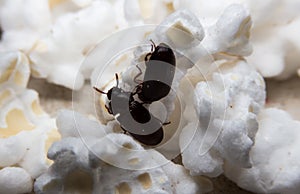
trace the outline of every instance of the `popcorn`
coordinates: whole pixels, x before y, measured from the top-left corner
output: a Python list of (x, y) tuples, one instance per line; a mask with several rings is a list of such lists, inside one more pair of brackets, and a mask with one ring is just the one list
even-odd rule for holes
[[(210, 25), (216, 21), (220, 17), (220, 13), (228, 6), (233, 3), (240, 3), (249, 11), (253, 19), (253, 27), (251, 30), (251, 41), (253, 45), (253, 52), (247, 59), (251, 65), (254, 65), (264, 77), (276, 77), (281, 79), (285, 79), (295, 74), (300, 66), (296, 57), (299, 55), (299, 40), (298, 36), (299, 32), (299, 12), (297, 8), (300, 6), (300, 2), (291, 0), (283, 1), (273, 1), (269, 0), (263, 2), (259, 1), (247, 0), (213, 1), (209, 2), (205, 1), (200, 1), (194, 2), (179, 0), (174, 0), (174, 6), (175, 10), (182, 9), (188, 9), (197, 15), (205, 27)], [(233, 29), (231, 24), (228, 30)], [(228, 22), (232, 19), (228, 18)]]
[[(287, 78), (299, 69), (297, 58), (299, 51), (298, 29), (299, 23), (298, 2), (286, 1), (257, 3), (256, 1), (239, 0), (203, 2), (192, 2), (177, 0), (152, 1), (128, 0), (103, 1), (81, 0), (43, 0), (38, 2), (31, 0), (25, 3), (18, 0), (12, 2), (4, 0), (0, 7), (0, 25), (3, 30), (3, 37), (0, 43), (0, 51), (19, 50), (24, 52), (10, 52), (0, 53), (0, 58), (3, 64), (0, 68), (0, 148), (0, 193), (19, 193), (30, 192), (35, 179), (34, 189), (36, 193), (62, 192), (67, 193), (81, 192), (86, 193), (201, 193), (211, 190), (211, 182), (201, 177), (192, 177), (188, 175), (204, 175), (214, 177), (223, 173), (244, 188), (256, 192), (272, 192), (295, 193), (299, 190), (297, 161), (294, 155), (298, 136), (294, 131), (298, 124), (283, 112), (275, 109), (268, 109), (260, 113), (265, 101), (265, 86), (262, 77), (247, 64), (253, 64), (267, 77)], [(176, 55), (177, 67), (171, 91), (166, 98), (148, 105), (149, 111), (163, 122), (171, 121), (170, 125), (164, 126), (164, 144), (154, 149), (146, 149), (127, 135), (114, 133), (121, 131), (119, 124), (104, 109), (105, 94), (100, 97), (100, 119), (105, 125), (86, 118), (78, 113), (64, 110), (60, 114), (57, 120), (58, 134), (53, 120), (40, 109), (37, 92), (26, 88), (30, 74), (29, 61), (33, 76), (44, 78), (53, 83), (77, 90), (83, 86), (85, 79), (89, 78), (92, 71), (91, 84), (105, 91), (115, 85), (114, 74), (120, 74), (120, 88), (132, 92), (137, 84), (133, 78), (139, 73), (137, 65), (145, 72), (144, 57), (150, 50), (149, 39), (158, 44), (163, 42), (171, 46)], [(170, 162), (181, 150), (184, 167)], [(137, 26), (115, 34), (96, 45), (98, 41), (115, 31), (129, 26)], [(48, 152), (48, 157), (55, 162), (46, 170), (52, 162), (45, 158), (45, 152), (53, 141), (58, 140), (61, 135), (62, 140), (53, 144)], [(253, 34), (254, 52), (249, 41), (252, 22), (250, 12), (254, 22)], [(283, 119), (289, 131), (280, 130), (283, 125), (274, 121), (279, 118)], [(150, 26), (137, 27), (147, 23), (160, 23), (158, 27)], [(288, 156), (287, 160), (276, 160), (283, 155)], [(275, 128), (279, 132), (270, 134), (270, 128)], [(247, 9), (240, 5), (231, 3), (242, 2)], [(178, 10), (167, 17), (173, 10)], [(279, 137), (275, 134), (285, 134)]]
[(265, 36), (262, 42), (262, 38), (254, 36), (253, 40), (254, 44), (254, 50), (253, 54), (248, 58), (249, 62), (253, 63), (257, 69), (261, 72), (264, 77), (275, 77), (279, 79), (286, 79), (290, 77), (295, 74), (295, 72), (299, 71), (300, 66), (296, 58), (299, 54), (300, 50), (300, 44), (299, 39), (297, 35), (299, 31), (298, 27), (300, 23), (300, 17), (297, 17), (286, 24), (271, 28), (270, 30), (270, 34), (266, 35)]
[(213, 25), (207, 28), (207, 35), (203, 41), (203, 45), (208, 51), (208, 53), (213, 54), (220, 52), (225, 53), (231, 55), (245, 56), (250, 55), (252, 51), (252, 47), (249, 43), (250, 29), (252, 23), (250, 13), (241, 6), (242, 5), (234, 4), (227, 7), (219, 18), (217, 22)]
[(256, 72), (244, 61), (233, 61), (231, 62), (219, 63), (220, 73), (213, 73), (212, 78), (206, 82), (199, 82), (195, 89), (195, 97), (194, 101), (199, 121), (199, 125), (195, 120), (186, 125), (180, 136), (180, 146), (182, 153), (183, 163), (186, 168), (190, 170), (193, 175), (205, 175), (214, 177), (220, 175), (223, 171), (222, 167), (224, 162), (243, 167), (251, 167), (251, 161), (249, 157), (250, 150), (254, 143), (254, 137), (258, 127), (256, 119), (256, 116), (264, 105), (265, 97), (265, 86), (262, 77)]
[(31, 177), (24, 169), (17, 167), (7, 167), (0, 170), (0, 193), (8, 193), (13, 194), (26, 193), (30, 193), (32, 189), (32, 182), (33, 182)]
[[(89, 51), (94, 47), (96, 43), (107, 35), (115, 30), (115, 19), (114, 12), (111, 11), (112, 7), (110, 4), (105, 1), (94, 1), (91, 5), (86, 7), (75, 13), (68, 13), (58, 18), (53, 27), (51, 33), (38, 41), (30, 54), (30, 60), (33, 62), (32, 67), (34, 71), (34, 75), (40, 77), (45, 78), (50, 82), (62, 85), (76, 90), (82, 87), (85, 77), (82, 71), (89, 71), (88, 69), (82, 70), (80, 67), (81, 63), (84, 59)], [(107, 21), (111, 21), (108, 24)]]
[(0, 25), (3, 31), (2, 38), (0, 42), (0, 51), (12, 51), (21, 50), (28, 53), (40, 35), (48, 31), (51, 20), (50, 10), (49, 9), (47, 0), (30, 0), (26, 1), (18, 0), (13, 1), (5, 0), (1, 1), (0, 12)]
[[(211, 182), (201, 177), (197, 180), (189, 176), (187, 172), (182, 166), (174, 164), (167, 160), (160, 154), (153, 150), (146, 150), (138, 143), (128, 136), (123, 134), (109, 133), (112, 129), (113, 125), (102, 125), (90, 120), (79, 114), (69, 111), (64, 111), (59, 114), (57, 121), (58, 128), (62, 133), (67, 132), (62, 140), (53, 144), (49, 150), (48, 157), (54, 161), (53, 165), (49, 168), (47, 172), (40, 176), (35, 183), (35, 193), (56, 192), (60, 192), (69, 193), (73, 191), (80, 192), (111, 193), (115, 192), (148, 193), (181, 193), (185, 191), (191, 193), (208, 192), (211, 188)], [(85, 133), (74, 135), (78, 131), (85, 131)], [(100, 134), (95, 137), (96, 133)], [(108, 134), (104, 133), (108, 130)]]
[[(62, 136), (62, 140), (53, 144), (48, 151), (48, 158), (54, 161), (54, 164), (45, 173), (38, 177), (35, 183), (34, 189), (36, 193), (42, 193), (54, 191), (56, 192), (63, 191), (64, 193), (73, 192), (78, 192), (82, 191), (84, 193), (89, 192), (92, 188), (92, 184), (93, 180), (92, 175), (92, 171), (89, 165), (88, 155), (90, 146), (96, 141), (106, 135), (106, 133), (111, 133), (112, 125), (105, 126), (97, 123), (96, 121), (89, 120), (80, 114), (72, 111), (62, 110), (59, 114), (57, 120), (56, 120), (59, 132)], [(77, 179), (80, 182), (76, 182)], [(71, 182), (75, 180), (75, 183)]]
[[(1, 157), (0, 168), (9, 168), (11, 166), (17, 166), (23, 169), (21, 170), (12, 171), (14, 177), (19, 173), (23, 176), (25, 171), (33, 179), (40, 175), (44, 171), (48, 168), (49, 163), (45, 156), (45, 152), (48, 148), (49, 143), (59, 138), (56, 132), (54, 122), (47, 114), (43, 112), (39, 105), (38, 95), (35, 91), (25, 88), (29, 78), (29, 65), (26, 56), (20, 52), (4, 52), (0, 54), (0, 59), (2, 62), (0, 80), (0, 104), (1, 108), (0, 117), (0, 159)], [(27, 191), (27, 186), (20, 185), (16, 190), (21, 189), (19, 190), (26, 189), (23, 193)], [(11, 186), (8, 182), (6, 188), (14, 188), (13, 181)]]
[[(211, 188), (211, 183), (207, 180), (203, 178), (200, 178), (200, 182), (195, 182), (196, 180), (189, 176), (188, 172), (181, 165), (176, 165), (163, 157), (159, 152), (152, 150), (145, 150), (136, 142), (131, 137), (120, 134), (110, 134), (94, 145), (92, 150), (94, 150), (93, 155), (90, 155), (91, 160), (95, 167), (102, 171), (98, 174), (98, 179), (102, 184), (97, 187), (96, 190), (99, 194), (105, 192), (111, 193), (117, 189), (120, 193), (129, 190), (133, 193), (201, 193), (209, 191)], [(99, 160), (100, 157), (103, 161)]]
[[(103, 137), (106, 133), (110, 133), (113, 132), (109, 129), (112, 127), (113, 123), (112, 121), (107, 127), (105, 127), (101, 125), (96, 121), (92, 121), (82, 116), (81, 114), (67, 110), (61, 110), (58, 116), (56, 121), (59, 133), (61, 134), (62, 138), (73, 137), (80, 138), (84, 137), (88, 137), (90, 136), (95, 138), (99, 138)], [(99, 130), (103, 128), (105, 128), (105, 130)]]
[(299, 192), (300, 186), (299, 151), (299, 139), (300, 137), (299, 132), (300, 122), (292, 119), (290, 115), (286, 112), (275, 108), (263, 109), (258, 117), (259, 128), (255, 138), (255, 143), (250, 152), (253, 164), (252, 168), (246, 169), (227, 163), (225, 163), (225, 175), (243, 188), (256, 193), (285, 193), (290, 194)]
[(164, 18), (174, 11), (171, 0), (162, 0), (164, 1), (158, 0), (149, 1), (137, 0), (125, 0), (127, 1), (122, 1), (124, 4), (124, 15), (126, 19), (129, 23), (131, 25), (137, 25), (145, 23), (150, 24), (157, 24), (161, 22)]

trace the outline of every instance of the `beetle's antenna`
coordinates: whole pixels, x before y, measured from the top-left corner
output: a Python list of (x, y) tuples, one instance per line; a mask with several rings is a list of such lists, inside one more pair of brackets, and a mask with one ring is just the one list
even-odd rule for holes
[(153, 40), (151, 39), (150, 38), (151, 46), (151, 50), (153, 53), (155, 46), (156, 48), (156, 46)]
[(102, 91), (96, 87), (94, 85), (93, 89), (94, 89), (98, 92), (104, 94), (108, 94)]
[(142, 72), (139, 66), (137, 64), (136, 66), (139, 71), (139, 73), (133, 78), (135, 79), (133, 79), (136, 84), (139, 84), (139, 81), (138, 83), (136, 79), (142, 74)]
[(116, 72), (115, 75), (117, 84), (116, 86), (117, 88), (119, 84), (119, 80), (118, 75)]

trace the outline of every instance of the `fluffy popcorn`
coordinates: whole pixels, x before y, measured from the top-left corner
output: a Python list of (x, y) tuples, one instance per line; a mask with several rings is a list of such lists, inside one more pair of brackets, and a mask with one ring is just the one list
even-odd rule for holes
[[(253, 26), (251, 30), (251, 41), (253, 45), (253, 54), (246, 58), (250, 63), (256, 67), (264, 77), (268, 77), (287, 78), (296, 73), (300, 66), (297, 57), (300, 51), (299, 46), (299, 40), (298, 36), (299, 32), (299, 13), (298, 9), (300, 5), (300, 1), (288, 0), (282, 0), (276, 1), (268, 0), (263, 2), (250, 0), (236, 0), (224, 1), (220, 0), (208, 2), (206, 1), (200, 1), (194, 2), (179, 0), (175, 0), (173, 3), (175, 10), (185, 8), (194, 12), (205, 26), (215, 22), (220, 17), (220, 13), (228, 6), (233, 3), (237, 3), (241, 4), (248, 9), (253, 19)], [(227, 29), (232, 29), (231, 27)]]
[[(59, 133), (61, 134), (62, 138), (69, 137), (77, 137), (75, 138), (84, 137), (88, 137), (90, 136), (96, 138), (100, 138), (102, 137), (107, 133), (113, 132), (112, 131), (108, 129), (109, 128), (114, 124), (108, 124), (107, 130), (99, 130), (104, 127), (100, 125), (97, 121), (92, 121), (82, 116), (81, 114), (67, 110), (61, 110), (58, 117), (56, 121)], [(85, 127), (88, 126), (90, 127)]]
[(49, 30), (49, 26), (51, 22), (51, 16), (50, 11), (48, 5), (48, 0), (30, 0), (26, 1), (18, 0), (13, 1), (5, 0), (1, 1), (0, 10), (0, 25), (3, 31), (2, 38), (0, 42), (0, 51), (10, 51), (21, 50), (27, 52), (31, 49), (38, 37)]
[(242, 5), (234, 4), (227, 7), (219, 18), (216, 23), (207, 28), (206, 34), (208, 34), (203, 41), (203, 46), (207, 49), (208, 53), (213, 54), (220, 52), (229, 54), (230, 55), (246, 56), (252, 53), (252, 48), (249, 42), (250, 32), (250, 28), (252, 23), (250, 13), (241, 6)]
[(253, 38), (254, 47), (254, 51), (252, 55), (248, 57), (249, 62), (253, 63), (256, 67), (262, 74), (265, 77), (275, 77), (281, 79), (285, 79), (290, 77), (295, 74), (295, 72), (299, 71), (300, 65), (297, 59), (299, 55), (300, 51), (300, 42), (298, 36), (297, 36), (300, 32), (298, 27), (300, 23), (300, 17), (296, 17), (288, 23), (283, 26), (272, 27), (271, 36), (269, 33), (261, 42), (261, 38), (254, 35)]
[(21, 193), (30, 193), (32, 189), (32, 186), (33, 182), (31, 177), (24, 169), (17, 167), (7, 167), (0, 170), (0, 193), (20, 194)]
[(299, 132), (300, 122), (292, 119), (290, 115), (285, 111), (274, 108), (271, 108), (262, 110), (258, 117), (259, 128), (255, 138), (255, 144), (250, 151), (250, 155), (252, 159), (253, 168), (246, 169), (226, 163), (225, 166), (225, 175), (235, 182), (241, 187), (250, 191), (257, 193), (280, 193), (295, 194), (299, 192), (300, 186), (299, 149), (299, 142), (300, 134)]
[[(207, 191), (211, 189), (211, 183), (204, 178), (194, 179), (189, 176), (187, 171), (181, 166), (171, 163), (160, 154), (153, 150), (145, 150), (142, 146), (127, 135), (111, 133), (113, 125), (103, 125), (88, 119), (77, 113), (70, 111), (64, 111), (59, 114), (57, 121), (60, 133), (65, 133), (62, 140), (53, 144), (48, 153), (48, 157), (54, 161), (53, 165), (49, 168), (47, 172), (40, 176), (35, 183), (35, 193), (56, 192), (71, 193), (75, 191), (83, 193), (89, 192), (102, 193), (124, 192), (129, 191), (132, 193), (151, 193), (155, 192), (164, 193), (181, 193), (185, 191), (189, 191), (189, 193), (197, 193)], [(77, 134), (78, 130), (85, 133)], [(180, 176), (180, 179), (175, 178)]]
[[(50, 161), (47, 161), (45, 152), (48, 148), (49, 144), (59, 138), (55, 128), (54, 120), (44, 113), (39, 105), (38, 95), (35, 91), (25, 88), (27, 84), (30, 74), (28, 61), (25, 55), (20, 52), (5, 52), (0, 54), (0, 59), (2, 62), (0, 80), (0, 104), (1, 108), (0, 117), (0, 159), (1, 157), (0, 166), (1, 168), (13, 166), (18, 166), (27, 172), (33, 180), (34, 179), (47, 169)], [(14, 171), (15, 174), (20, 171)]]
[[(209, 181), (203, 178), (201, 178), (199, 182), (195, 182), (196, 180), (189, 176), (188, 172), (181, 166), (174, 164), (168, 160), (165, 159), (159, 152), (152, 150), (145, 150), (136, 142), (128, 136), (120, 134), (110, 134), (94, 145), (92, 149), (94, 151), (92, 157), (91, 155), (92, 163), (99, 169), (101, 169), (98, 180), (104, 184), (99, 186), (95, 189), (99, 193), (104, 193), (106, 192), (111, 193), (117, 189), (120, 193), (129, 190), (133, 193), (201, 193), (209, 191), (211, 186)], [(110, 165), (103, 163), (103, 161), (110, 164)], [(99, 158), (103, 160), (104, 161), (99, 160)]]
[[(94, 121), (87, 119), (82, 115), (72, 111), (64, 110), (60, 112), (56, 121), (59, 131), (62, 136), (62, 140), (54, 143), (48, 151), (48, 158), (54, 161), (54, 162), (46, 172), (37, 178), (34, 187), (35, 193), (42, 193), (54, 191), (57, 192), (64, 190), (64, 193), (81, 192), (86, 193), (91, 192), (92, 182), (92, 172), (89, 166), (88, 153), (89, 153), (88, 146), (90, 147), (97, 139), (101, 139), (106, 133), (110, 133), (112, 128), (111, 126), (106, 127)], [(77, 179), (79, 182), (75, 183)]]
[(127, 1), (123, 1), (124, 9), (124, 15), (126, 19), (130, 25), (138, 25), (146, 23), (151, 24), (157, 24), (161, 22), (164, 18), (174, 11), (171, 0), (155, 0), (151, 1), (137, 0), (125, 0)]
[[(57, 19), (50, 33), (38, 41), (30, 54), (30, 60), (33, 62), (32, 67), (34, 71), (34, 75), (40, 77), (45, 78), (50, 82), (58, 84), (74, 89), (78, 89), (82, 87), (85, 77), (80, 66), (87, 54), (96, 44), (96, 43), (115, 30), (115, 19), (114, 12), (111, 11), (112, 7), (111, 4), (105, 1), (94, 1), (92, 4), (82, 9), (77, 12), (65, 14)], [(107, 21), (111, 21), (108, 24)]]
[(249, 157), (250, 150), (254, 143), (254, 137), (258, 127), (256, 117), (260, 110), (264, 106), (265, 98), (265, 86), (262, 77), (244, 61), (227, 61), (219, 64), (220, 73), (213, 73), (211, 79), (204, 81), (198, 83), (195, 89), (194, 104), (199, 121), (199, 123), (194, 120), (183, 129), (180, 138), (180, 147), (182, 152), (183, 164), (193, 174), (202, 174), (214, 177), (220, 175), (223, 171), (222, 165), (226, 162), (237, 166), (246, 167), (251, 167), (251, 161)]

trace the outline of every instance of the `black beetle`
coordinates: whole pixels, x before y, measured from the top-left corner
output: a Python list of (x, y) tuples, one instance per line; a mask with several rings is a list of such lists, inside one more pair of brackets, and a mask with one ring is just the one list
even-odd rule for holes
[[(173, 50), (169, 46), (164, 43), (160, 43), (157, 47), (151, 39), (152, 44), (152, 48), (150, 53), (145, 56), (145, 62), (146, 68), (144, 77), (143, 82), (136, 86), (134, 94), (137, 94), (140, 100), (144, 103), (149, 104), (155, 101), (157, 101), (166, 96), (170, 91), (175, 72), (176, 61), (175, 56)], [(134, 78), (136, 79), (141, 73)]]
[(164, 136), (162, 125), (163, 125), (161, 121), (155, 117), (139, 102), (134, 100), (133, 93), (125, 91), (118, 87), (118, 76), (119, 75), (115, 74), (117, 83), (117, 86), (113, 87), (106, 93), (102, 91), (95, 87), (93, 88), (99, 93), (106, 94), (109, 101), (109, 106), (106, 106), (107, 111), (111, 114), (115, 116), (117, 120), (120, 124), (122, 129), (130, 134), (139, 141), (144, 144), (153, 146), (159, 144), (162, 140)]

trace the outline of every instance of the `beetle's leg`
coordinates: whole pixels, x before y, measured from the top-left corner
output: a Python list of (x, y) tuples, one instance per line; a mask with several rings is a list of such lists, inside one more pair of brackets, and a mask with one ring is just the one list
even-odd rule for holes
[(94, 89), (98, 92), (104, 94), (108, 94), (102, 91), (96, 87), (94, 85), (93, 89)]
[(151, 52), (146, 55), (144, 59), (145, 61), (149, 61), (149, 55), (150, 57), (155, 50), (156, 46), (152, 39), (150, 39), (151, 43)]
[(168, 125), (172, 123), (169, 121), (164, 123), (162, 124), (164, 125)]
[(142, 85), (144, 83), (141, 83), (137, 85), (134, 89), (136, 91), (132, 92), (132, 96), (138, 93), (139, 93), (140, 89), (141, 91)]
[(151, 52), (153, 52), (154, 51), (156, 46), (152, 39), (150, 39), (151, 45)]
[(145, 56), (144, 61), (147, 61), (145, 62), (149, 61), (150, 56), (151, 58), (152, 53), (151, 52), (149, 53)]
[(122, 131), (123, 129), (123, 134), (127, 134), (127, 131), (121, 126)]
[(113, 114), (112, 110), (106, 105), (105, 106), (105, 107), (109, 114)]
[(137, 84), (139, 84), (143, 81), (141, 80), (138, 81), (136, 80), (138, 76), (139, 77), (142, 73), (142, 72), (139, 66), (137, 64), (136, 66), (139, 71), (139, 72), (134, 78), (134, 82)]
[(118, 75), (119, 74), (115, 73), (116, 81), (117, 85), (116, 86), (117, 88), (119, 84), (119, 80)]

